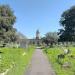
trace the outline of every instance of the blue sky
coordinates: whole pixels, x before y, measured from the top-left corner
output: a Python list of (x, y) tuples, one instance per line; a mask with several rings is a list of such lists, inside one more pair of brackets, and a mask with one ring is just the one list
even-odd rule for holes
[(42, 36), (46, 33), (52, 31), (50, 32), (58, 31), (58, 29), (60, 29), (59, 21), (62, 13), (67, 9), (68, 9), (72, 6), (75, 5), (75, 0), (0, 0), (0, 4), (9, 4), (12, 9), (13, 9), (14, 13), (15, 14), (17, 18), (16, 22), (14, 26), (17, 30), (25, 35), (29, 38), (31, 38), (35, 37), (36, 30), (39, 29), (40, 33), (41, 37)]

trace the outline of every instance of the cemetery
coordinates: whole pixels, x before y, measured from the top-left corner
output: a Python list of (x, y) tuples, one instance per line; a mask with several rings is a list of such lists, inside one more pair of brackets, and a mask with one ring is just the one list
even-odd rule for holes
[[(58, 9), (59, 6), (62, 10), (56, 9), (55, 7), (50, 5), (50, 3), (45, 0), (44, 4), (42, 0), (42, 2), (32, 0), (27, 2), (23, 0), (18, 4), (18, 8), (16, 8), (15, 1), (10, 2), (10, 0), (5, 1), (1, 0), (2, 4), (0, 2), (0, 75), (75, 75), (75, 3), (74, 5), (71, 3), (72, 4), (67, 7), (65, 4), (65, 10), (64, 7), (60, 1), (56, 3), (55, 2), (54, 0), (53, 0), (54, 6), (55, 4)], [(63, 3), (67, 3), (69, 2), (65, 2)], [(20, 1), (15, 0), (18, 2)], [(12, 11), (15, 10), (16, 12)], [(75, 2), (75, 1), (73, 2), (74, 4)], [(61, 3), (60, 5), (59, 3), (60, 2)], [(13, 8), (13, 9), (11, 8), (12, 6)], [(60, 15), (60, 20), (59, 18)], [(52, 25), (49, 24), (51, 24), (52, 22)], [(7, 1), (7, 5), (6, 3)], [(22, 3), (23, 5), (22, 7)], [(59, 12), (60, 10), (60, 14)], [(50, 12), (50, 16), (49, 14)], [(59, 19), (59, 23), (58, 21)], [(45, 3), (46, 2), (48, 3)], [(70, 5), (70, 2), (69, 3)], [(20, 4), (21, 3), (21, 6)], [(44, 7), (45, 6), (47, 7)], [(22, 8), (24, 9), (21, 9)], [(50, 22), (51, 20), (51, 23)], [(59, 25), (56, 25), (57, 24)]]

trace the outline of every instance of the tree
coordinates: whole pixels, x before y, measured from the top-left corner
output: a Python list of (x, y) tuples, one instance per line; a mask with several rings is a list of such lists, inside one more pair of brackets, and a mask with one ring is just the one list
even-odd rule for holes
[(72, 7), (64, 12), (63, 13), (61, 16), (60, 23), (60, 25), (64, 28), (60, 29), (59, 33), (58, 33), (60, 37), (59, 41), (75, 41), (75, 6)]
[[(15, 30), (14, 30), (13, 26), (16, 20), (16, 18), (12, 10), (11, 9), (8, 5), (0, 5), (0, 40), (3, 40), (4, 42), (6, 40), (10, 41), (9, 39), (12, 39), (12, 37), (11, 36), (13, 36), (14, 37), (15, 36)], [(11, 41), (12, 41), (12, 40)]]
[(52, 46), (53, 46), (54, 43), (57, 43), (58, 39), (58, 36), (56, 32), (49, 32), (47, 33), (46, 33), (45, 37), (42, 38), (42, 41), (46, 44), (47, 44), (48, 47), (49, 45)]
[(3, 40), (6, 42), (13, 42), (17, 41), (16, 30), (14, 27), (12, 30), (11, 28), (11, 30), (6, 32), (5, 34), (4, 32), (4, 37), (7, 37)]

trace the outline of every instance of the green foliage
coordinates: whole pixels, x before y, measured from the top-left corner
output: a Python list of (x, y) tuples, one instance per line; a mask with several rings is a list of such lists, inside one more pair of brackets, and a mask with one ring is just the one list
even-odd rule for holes
[(75, 6), (72, 7), (64, 12), (63, 13), (61, 16), (60, 23), (60, 25), (64, 28), (60, 29), (60, 33), (59, 31), (60, 38), (59, 41), (75, 41)]
[(46, 33), (45, 37), (42, 38), (42, 41), (49, 46), (50, 44), (52, 47), (53, 43), (57, 43), (58, 39), (58, 36), (56, 32), (50, 32)]
[[(52, 65), (56, 74), (57, 75), (75, 75), (75, 66), (74, 68), (75, 62), (75, 58), (69, 57), (72, 55), (75, 57), (75, 48), (73, 47), (69, 47), (71, 51), (71, 53), (67, 55), (66, 55), (64, 59), (59, 59), (59, 63), (58, 61), (57, 58), (58, 60), (58, 55), (61, 54), (63, 54), (63, 50), (60, 49), (62, 48), (57, 47), (53, 48), (46, 48), (44, 52), (46, 52), (47, 49), (47, 53), (46, 53), (49, 59), (50, 63), (52, 63)], [(71, 67), (69, 68), (67, 68), (61, 67), (60, 63), (64, 64), (65, 62), (69, 62)]]
[[(8, 41), (12, 41), (15, 40), (11, 37), (13, 36), (15, 39), (14, 35), (15, 37), (15, 28), (14, 30), (13, 26), (16, 20), (16, 18), (13, 12), (9, 6), (7, 5), (0, 5), (0, 40), (3, 40), (5, 43), (6, 39)], [(10, 40), (10, 39), (11, 39), (12, 40)]]

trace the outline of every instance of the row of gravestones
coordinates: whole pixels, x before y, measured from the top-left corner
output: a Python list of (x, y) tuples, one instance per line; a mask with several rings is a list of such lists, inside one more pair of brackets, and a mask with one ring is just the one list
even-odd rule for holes
[(69, 45), (75, 45), (75, 42), (59, 42), (56, 44), (61, 45), (66, 45), (64, 46)]
[(27, 48), (28, 46), (28, 44), (21, 43), (17, 44), (19, 43), (2, 43), (4, 44), (0, 44), (1, 49), (2, 47), (15, 48)]

